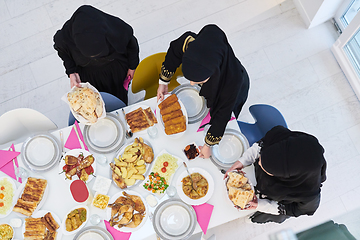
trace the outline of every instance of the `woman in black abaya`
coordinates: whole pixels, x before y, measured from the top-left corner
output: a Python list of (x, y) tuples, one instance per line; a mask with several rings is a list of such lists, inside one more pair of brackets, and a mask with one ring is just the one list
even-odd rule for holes
[(249, 218), (253, 222), (258, 223), (275, 222), (280, 223), (292, 216), (297, 217), (301, 215), (313, 215), (319, 206), (320, 200), (320, 193), (322, 184), (326, 179), (326, 162), (324, 156), (324, 150), (318, 141), (314, 136), (301, 132), (292, 131), (281, 126), (277, 126), (270, 130), (263, 139), (256, 143), (244, 153), (242, 157), (229, 169), (225, 175), (230, 171), (237, 169), (239, 170), (248, 165), (254, 164), (257, 184), (255, 188), (259, 200), (250, 201), (250, 208), (258, 210)]
[(79, 82), (88, 82), (95, 87), (98, 91), (111, 93), (119, 98), (127, 104), (128, 101), (127, 92), (123, 85), (125, 79), (128, 78), (132, 79), (136, 68), (139, 63), (139, 47), (136, 39), (133, 35), (133, 28), (119, 18), (105, 13), (89, 5), (85, 5), (78, 8), (72, 16), (54, 36), (54, 47), (58, 52), (59, 57), (63, 60), (66, 73), (69, 77), (71, 87), (76, 86), (80, 86)]
[(168, 90), (167, 85), (178, 67), (182, 64), (182, 71), (185, 78), (189, 80), (192, 85), (197, 84), (201, 85), (200, 95), (205, 97), (207, 101), (207, 107), (210, 108), (210, 127), (205, 138), (205, 144), (201, 149), (200, 157), (208, 158), (211, 154), (210, 147), (220, 142), (225, 130), (227, 124), (231, 117), (232, 111), (237, 118), (248, 96), (249, 84), (249, 78), (245, 69), (235, 55), (230, 45), (224, 32), (217, 25), (207, 25), (197, 34), (190, 32), (185, 33), (177, 39), (171, 42), (164, 61), (162, 65), (157, 95), (158, 101), (163, 99)]

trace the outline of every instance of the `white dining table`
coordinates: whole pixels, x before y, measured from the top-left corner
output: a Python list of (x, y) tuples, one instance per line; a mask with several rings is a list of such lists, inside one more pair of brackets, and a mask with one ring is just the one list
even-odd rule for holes
[[(224, 180), (220, 169), (215, 166), (210, 159), (197, 158), (187, 162), (188, 168), (198, 167), (203, 169), (210, 173), (214, 181), (214, 192), (211, 198), (206, 202), (214, 206), (208, 229), (215, 227), (228, 222), (251, 214), (255, 210), (240, 210), (236, 209), (228, 198)], [(49, 191), (41, 210), (51, 211), (59, 217), (61, 221), (72, 208), (78, 205), (73, 198), (70, 191), (70, 182), (65, 180), (64, 174), (59, 174), (59, 168), (58, 163), (52, 168), (43, 172), (35, 172), (28, 170), (30, 176), (47, 178)], [(199, 146), (204, 145), (205, 131), (197, 132), (201, 121), (188, 125), (186, 132), (180, 138), (176, 139), (171, 138), (164, 133), (159, 124), (156, 125), (158, 129), (158, 133), (157, 137), (153, 139), (148, 136), (146, 131), (135, 133), (131, 139), (126, 139), (124, 144), (129, 144), (134, 141), (134, 137), (142, 137), (151, 143), (154, 151), (155, 157), (163, 150), (185, 161), (188, 161), (182, 149), (187, 145), (194, 142)], [(152, 225), (152, 221), (147, 217), (146, 223), (138, 230), (131, 234), (130, 240), (152, 239), (156, 239), (156, 234)], [(96, 174), (111, 179), (111, 171), (109, 165), (102, 165), (96, 162), (96, 158), (100, 155), (94, 152), (96, 167)], [(156, 97), (123, 108), (127, 112), (138, 106), (149, 106), (154, 110), (157, 106)], [(60, 140), (60, 130), (64, 135), (65, 142), (71, 132), (71, 126), (51, 132), (56, 138)], [(25, 216), (15, 212), (11, 212), (6, 218), (0, 218), (0, 223), (9, 223), (11, 218), (21, 218), (24, 224)], [(93, 206), (89, 205), (90, 216), (97, 213), (101, 218), (106, 220), (106, 210), (102, 210)], [(130, 189), (139, 193), (145, 199), (150, 193), (140, 185), (130, 188)], [(121, 190), (113, 181), (108, 192), (110, 198)], [(254, 171), (252, 167), (246, 167), (244, 170), (252, 183), (255, 183)], [(227, 128), (240, 131), (236, 119), (228, 123)], [(173, 176), (173, 182), (186, 169), (181, 164)], [(23, 239), (23, 227), (15, 229), (15, 239)], [(116, 156), (117, 152), (104, 154), (109, 162)], [(93, 179), (87, 184), (93, 195), (95, 193), (92, 189), (95, 179)], [(63, 240), (73, 239), (75, 234), (71, 235), (61, 235)], [(22, 143), (15, 145), (15, 151), (21, 152)], [(202, 231), (198, 223), (193, 233), (195, 234)], [(19, 165), (25, 167), (22, 161), (22, 153), (18, 157)], [(169, 198), (166, 194), (158, 201), (159, 203)], [(105, 228), (105, 224), (102, 220), (98, 226)], [(84, 227), (92, 226), (89, 220)], [(156, 207), (154, 208), (149, 207), (150, 212), (154, 212)], [(0, 177), (7, 176), (2, 172), (0, 172)], [(84, 125), (80, 123), (80, 126), (83, 130)], [(121, 120), (124, 122), (124, 118), (120, 115)], [(180, 198), (177, 194), (173, 198)], [(60, 164), (64, 166), (63, 160)], [(15, 183), (19, 187), (20, 183)]]

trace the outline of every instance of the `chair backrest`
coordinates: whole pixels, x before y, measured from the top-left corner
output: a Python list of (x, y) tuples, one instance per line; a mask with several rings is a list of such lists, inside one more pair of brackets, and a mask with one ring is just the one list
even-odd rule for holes
[[(121, 100), (115, 96), (109, 93), (104, 92), (100, 92), (100, 94), (102, 97), (105, 104), (105, 108), (106, 112), (111, 112), (120, 108), (122, 108), (126, 106), (126, 104)], [(68, 122), (68, 126), (73, 125), (75, 121), (75, 117), (73, 116), (72, 112), (70, 112)]]
[[(137, 93), (145, 89), (145, 96), (144, 100), (157, 96), (157, 92), (159, 77), (161, 70), (161, 66), (165, 59), (166, 52), (162, 52), (151, 55), (147, 57), (141, 61), (136, 69), (132, 82), (132, 89), (131, 89), (133, 93)], [(180, 84), (175, 79), (183, 75), (182, 71), (181, 69), (181, 64), (177, 69), (168, 86), (168, 91), (170, 92)]]
[(35, 110), (27, 108), (19, 108), (7, 112), (0, 116), (0, 144), (4, 144), (13, 141), (18, 140), (24, 140), (31, 135), (40, 132), (55, 130), (59, 127), (47, 117), (41, 113)]
[(249, 111), (255, 120), (254, 124), (247, 123), (239, 121), (238, 122), (241, 132), (245, 135), (250, 145), (250, 146), (265, 136), (266, 133), (274, 127), (279, 125), (287, 127), (286, 121), (280, 111), (274, 107), (269, 105), (263, 104), (256, 104), (249, 107)]

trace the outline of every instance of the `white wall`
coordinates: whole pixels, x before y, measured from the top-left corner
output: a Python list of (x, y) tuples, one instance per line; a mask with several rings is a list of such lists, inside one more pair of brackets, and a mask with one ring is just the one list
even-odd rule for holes
[(307, 28), (311, 28), (325, 22), (330, 19), (334, 16), (336, 11), (342, 2), (342, 0), (293, 0), (296, 7), (302, 17)]

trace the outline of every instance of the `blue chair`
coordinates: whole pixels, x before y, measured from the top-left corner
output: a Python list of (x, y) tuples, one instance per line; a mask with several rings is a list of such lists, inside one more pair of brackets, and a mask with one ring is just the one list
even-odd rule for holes
[(249, 111), (255, 120), (254, 124), (238, 121), (238, 124), (241, 131), (246, 137), (250, 145), (250, 146), (265, 136), (266, 133), (274, 127), (280, 125), (287, 128), (287, 125), (285, 120), (281, 113), (274, 107), (269, 105), (263, 104), (256, 104), (249, 107)]
[[(115, 96), (111, 94), (104, 92), (100, 92), (100, 94), (102, 97), (105, 104), (106, 113), (107, 112), (111, 112), (120, 108), (122, 108), (126, 106), (126, 104), (121, 100)], [(75, 120), (75, 118), (71, 112), (70, 112), (69, 116), (68, 125), (69, 126), (74, 124)]]

